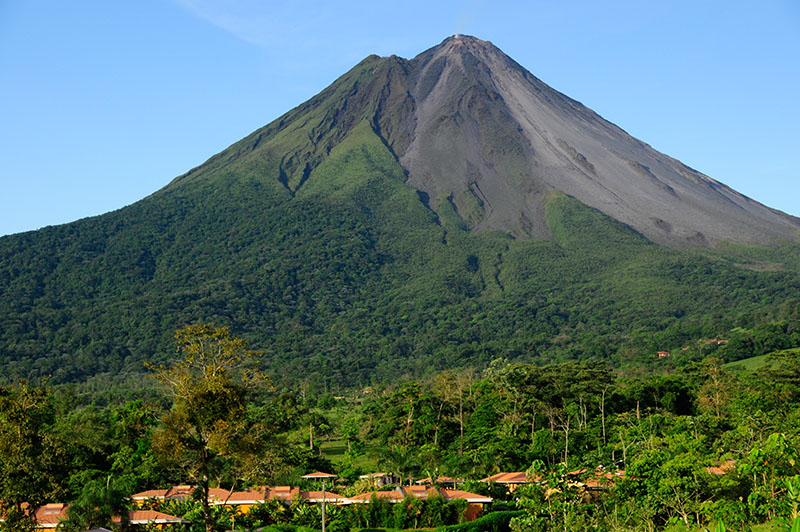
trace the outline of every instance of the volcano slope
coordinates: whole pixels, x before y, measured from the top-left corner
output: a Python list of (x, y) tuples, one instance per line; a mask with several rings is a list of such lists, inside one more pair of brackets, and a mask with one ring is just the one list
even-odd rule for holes
[[(422, 374), (459, 366), (482, 367), (498, 358), (548, 362), (563, 359), (603, 359), (616, 366), (650, 364), (654, 349), (670, 350), (753, 323), (798, 319), (799, 220), (762, 205), (634, 139), (586, 107), (548, 87), (488, 42), (458, 35), (412, 59), (369, 56), (318, 95), (131, 206), (104, 215), (0, 239), (0, 356), (3, 379), (51, 377), (53, 384), (82, 382), (89, 390), (139, 386), (144, 361), (164, 361), (172, 355), (171, 333), (185, 323), (203, 321), (226, 325), (264, 351), (264, 368), (288, 382), (299, 378), (325, 389)], [(701, 355), (689, 349), (683, 358)]]

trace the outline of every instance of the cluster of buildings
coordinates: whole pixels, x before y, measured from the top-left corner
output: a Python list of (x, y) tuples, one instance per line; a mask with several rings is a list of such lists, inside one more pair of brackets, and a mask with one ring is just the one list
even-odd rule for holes
[[(134, 526), (164, 528), (177, 524), (187, 524), (190, 522), (180, 518), (152, 510), (141, 509), (128, 512), (128, 524)], [(56, 529), (60, 521), (66, 518), (69, 505), (64, 503), (52, 503), (39, 507), (34, 513), (34, 517), (37, 524), (37, 529)], [(121, 523), (121, 517), (117, 517), (112, 520), (116, 523)]]
[[(427, 478), (427, 483), (423, 481), (413, 486), (400, 486), (390, 490), (369, 492), (349, 498), (329, 491), (304, 491), (297, 487), (287, 486), (275, 486), (254, 488), (244, 491), (237, 491), (215, 488), (209, 489), (209, 501), (211, 505), (219, 505), (233, 507), (241, 514), (247, 514), (255, 506), (275, 500), (288, 504), (298, 501), (310, 504), (324, 503), (330, 505), (369, 504), (374, 497), (392, 502), (400, 502), (409, 496), (419, 499), (424, 499), (434, 496), (442, 497), (445, 501), (460, 499), (466, 500), (467, 506), (464, 516), (466, 520), (473, 520), (481, 513), (486, 505), (492, 502), (492, 498), (456, 489), (448, 489), (435, 486)], [(145, 506), (158, 507), (158, 502), (183, 501), (190, 499), (198, 486), (192, 485), (178, 485), (163, 489), (149, 490), (132, 495), (131, 499), (140, 508), (128, 513), (128, 524), (145, 529), (167, 529), (173, 525), (190, 523), (184, 519), (151, 509), (144, 509)], [(62, 503), (50, 503), (39, 508), (33, 513), (38, 529), (56, 529), (60, 521), (66, 518), (69, 505)], [(371, 476), (383, 480), (392, 475), (379, 473)], [(451, 479), (443, 479), (455, 484), (461, 482)], [(121, 524), (121, 518), (117, 517), (113, 522)]]
[[(328, 505), (368, 504), (374, 499), (381, 499), (393, 503), (400, 503), (408, 497), (419, 499), (439, 497), (446, 501), (462, 499), (466, 501), (465, 520), (475, 520), (491, 502), (493, 498), (457, 489), (464, 481), (447, 477), (438, 477), (435, 483), (429, 478), (419, 480), (412, 486), (402, 486), (398, 477), (389, 473), (374, 473), (360, 476), (378, 490), (347, 497), (328, 491), (306, 491), (290, 486), (275, 486), (252, 488), (245, 491), (238, 491), (215, 488), (209, 490), (209, 504), (235, 507), (239, 513), (246, 514), (257, 505), (276, 500), (288, 505), (296, 501), (311, 504), (324, 503)], [(128, 519), (130, 525), (152, 528), (167, 529), (172, 525), (189, 523), (181, 518), (149, 509), (143, 509), (146, 505), (157, 509), (159, 501), (183, 501), (191, 498), (197, 486), (191, 485), (179, 485), (163, 489), (149, 490), (130, 496), (139, 509), (129, 512)], [(590, 499), (598, 493), (610, 489), (618, 479), (625, 478), (625, 470), (610, 471), (599, 468), (592, 471), (582, 469), (567, 473), (567, 482), (581, 490), (585, 498)], [(525, 484), (543, 484), (543, 479), (524, 472), (505, 472), (486, 477), (480, 481), (505, 486), (510, 493)], [(39, 529), (56, 528), (59, 521), (66, 516), (68, 505), (54, 502), (41, 507), (34, 513)], [(713, 473), (724, 474), (732, 466), (726, 462), (718, 468), (720, 472), (708, 470)], [(392, 489), (380, 490), (390, 485), (395, 485)], [(308, 478), (316, 478), (315, 473)]]
[[(209, 489), (209, 501), (211, 505), (222, 505), (236, 508), (239, 513), (246, 514), (254, 507), (272, 500), (276, 500), (289, 504), (295, 501), (311, 504), (323, 503), (330, 505), (368, 504), (375, 498), (398, 504), (410, 496), (416, 499), (426, 499), (430, 497), (441, 497), (444, 501), (465, 500), (467, 505), (464, 515), (465, 520), (475, 520), (493, 498), (460, 490), (454, 487), (462, 481), (442, 477), (436, 481), (445, 484), (452, 483), (453, 490), (433, 485), (430, 479), (424, 479), (411, 486), (398, 486), (388, 490), (369, 491), (349, 498), (329, 491), (306, 491), (290, 486), (275, 486), (254, 488), (246, 491), (235, 491), (216, 488)], [(196, 486), (182, 485), (160, 490), (151, 490), (135, 494), (130, 498), (141, 506), (146, 502), (176, 500), (180, 501), (190, 497)], [(387, 472), (361, 476), (371, 479), (374, 485), (380, 487), (388, 485), (395, 477)]]

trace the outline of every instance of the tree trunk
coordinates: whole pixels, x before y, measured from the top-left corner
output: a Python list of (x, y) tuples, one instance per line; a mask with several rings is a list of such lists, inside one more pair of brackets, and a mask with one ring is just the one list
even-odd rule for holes
[(604, 446), (607, 445), (606, 429), (605, 414), (605, 398), (607, 387), (604, 387), (602, 391), (600, 404), (602, 431), (603, 442)]
[(413, 419), (414, 406), (412, 402), (410, 407), (409, 412), (407, 419), (407, 424), (405, 434), (405, 441), (404, 443), (407, 448), (409, 440), (410, 434), (410, 429)]
[(215, 524), (211, 512), (209, 500), (209, 481), (208, 474), (204, 472), (202, 476), (201, 486), (200, 484), (201, 492), (201, 500), (203, 511), (206, 532), (215, 532)]
[(460, 438), (459, 455), (463, 455), (464, 432), (463, 411), (463, 398), (460, 393), (459, 412)]

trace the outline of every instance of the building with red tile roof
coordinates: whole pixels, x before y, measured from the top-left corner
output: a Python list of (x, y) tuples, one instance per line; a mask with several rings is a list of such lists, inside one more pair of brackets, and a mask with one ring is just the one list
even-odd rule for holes
[(527, 472), (503, 472), (481, 479), (481, 482), (493, 483), (506, 485), (509, 492), (513, 492), (518, 487), (526, 484), (537, 483), (541, 481), (541, 477), (537, 477), (529, 476)]
[(138, 502), (142, 502), (149, 499), (183, 501), (189, 499), (197, 488), (195, 485), (178, 485), (163, 489), (150, 490), (133, 494), (130, 499)]
[(68, 504), (62, 503), (49, 503), (38, 508), (34, 513), (34, 517), (37, 524), (37, 528), (56, 528), (59, 522), (66, 517), (68, 506)]
[(709, 466), (705, 468), (706, 472), (715, 475), (725, 475), (734, 471), (736, 464), (735, 460), (728, 460), (724, 462), (720, 462), (713, 466)]

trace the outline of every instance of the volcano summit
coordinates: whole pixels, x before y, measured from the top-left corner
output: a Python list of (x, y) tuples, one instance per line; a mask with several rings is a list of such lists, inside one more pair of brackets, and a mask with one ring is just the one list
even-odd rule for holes
[[(282, 133), (311, 125), (313, 134), (272, 172), (294, 192), (310, 178), (318, 162), (352, 130), (364, 122), (392, 152), (406, 174), (406, 184), (420, 191), (437, 213), (452, 206), (473, 231), (500, 230), (519, 238), (550, 238), (544, 212), (548, 197), (558, 190), (635, 229), (653, 241), (674, 246), (713, 246), (722, 241), (765, 243), (775, 238), (797, 240), (800, 220), (764, 206), (643, 143), (579, 103), (550, 88), (490, 43), (473, 37), (457, 35), (411, 59), (369, 57), (318, 96), (259, 132), (250, 146), (260, 156), (277, 154), (269, 141)], [(324, 119), (314, 124), (313, 110), (327, 108)]]

